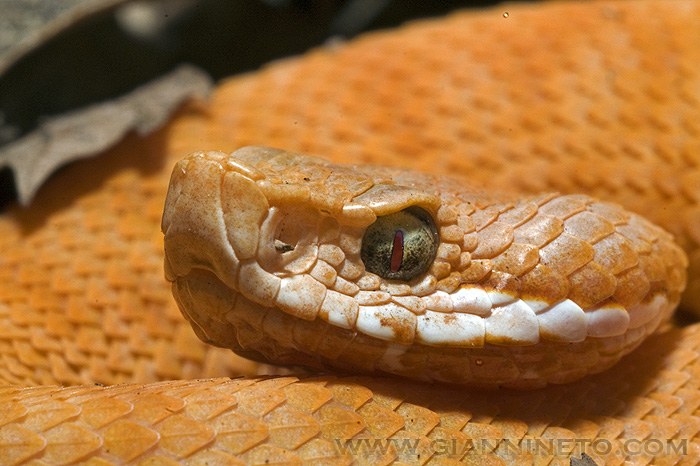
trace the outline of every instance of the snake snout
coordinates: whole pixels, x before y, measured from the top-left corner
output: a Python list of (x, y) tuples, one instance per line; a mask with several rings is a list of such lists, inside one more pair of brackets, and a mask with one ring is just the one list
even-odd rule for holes
[(166, 278), (171, 281), (189, 274), (193, 268), (210, 270), (231, 288), (235, 285), (241, 263), (256, 256), (260, 226), (269, 209), (266, 199), (254, 182), (255, 172), (220, 152), (197, 152), (180, 161), (174, 168), (163, 214), (162, 227), (165, 237), (165, 266)]

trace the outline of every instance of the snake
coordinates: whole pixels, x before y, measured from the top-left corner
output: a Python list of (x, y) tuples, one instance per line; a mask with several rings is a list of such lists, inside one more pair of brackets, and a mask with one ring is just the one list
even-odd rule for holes
[(70, 165), (47, 182), (30, 209), (11, 207), (0, 219), (0, 465), (477, 464), (567, 464), (585, 456), (596, 464), (697, 464), (700, 460), (700, 325), (669, 317), (678, 304), (688, 316), (700, 310), (700, 4), (695, 0), (594, 0), (502, 5), (419, 22), (329, 45), (221, 82), (209, 102), (190, 102), (162, 129), (148, 136), (131, 135), (101, 157)]

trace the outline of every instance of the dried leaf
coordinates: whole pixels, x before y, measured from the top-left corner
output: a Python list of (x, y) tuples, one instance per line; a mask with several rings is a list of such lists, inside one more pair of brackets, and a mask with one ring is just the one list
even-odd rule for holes
[(68, 162), (92, 156), (114, 144), (128, 132), (134, 130), (141, 134), (146, 134), (162, 126), (170, 115), (182, 102), (191, 98), (206, 98), (213, 87), (213, 82), (207, 73), (189, 65), (182, 65), (174, 71), (151, 81), (116, 99), (91, 105), (54, 117), (49, 117), (37, 128), (23, 137), (0, 148), (0, 168), (8, 167), (13, 170), (19, 203), (27, 206), (43, 182), (59, 167)]

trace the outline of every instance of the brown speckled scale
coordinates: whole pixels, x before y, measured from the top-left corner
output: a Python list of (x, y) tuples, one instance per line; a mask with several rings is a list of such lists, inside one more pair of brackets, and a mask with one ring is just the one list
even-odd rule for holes
[[(639, 1), (552, 2), (534, 5), (507, 5), (416, 24), (322, 49), (223, 82), (208, 103), (190, 105), (163, 130), (146, 138), (130, 137), (104, 157), (74, 165), (50, 181), (29, 211), (13, 208), (0, 219), (0, 380), (9, 385), (0, 388), (0, 465), (58, 465), (349, 464), (566, 464), (582, 450), (566, 448), (572, 438), (599, 464), (698, 464), (700, 460), (700, 326), (664, 327), (612, 369), (570, 384), (523, 392), (505, 390), (489, 393), (380, 378), (206, 379), (278, 372), (199, 342), (175, 306), (163, 274), (162, 235), (158, 229), (171, 167), (186, 154), (203, 149), (230, 151), (253, 143), (327, 157), (335, 162), (402, 165), (507, 191), (581, 193), (621, 204), (669, 230), (689, 256), (689, 272), (683, 307), (697, 312), (700, 300), (700, 4), (697, 0)], [(441, 213), (442, 221), (475, 231), (496, 220), (515, 229), (511, 246), (532, 244), (544, 250), (549, 238), (561, 234), (592, 239), (608, 226), (582, 231), (571, 216), (562, 222), (558, 217), (573, 205), (545, 214), (534, 207), (548, 201), (534, 196), (532, 202), (504, 212), (490, 211), (469, 221), (470, 209)], [(593, 243), (592, 261), (617, 278), (613, 299), (637, 301), (639, 289), (626, 285), (664, 270), (656, 261), (632, 263), (649, 249), (643, 236), (626, 244), (615, 233)], [(540, 263), (527, 273), (528, 248), (517, 246), (523, 261), (520, 293), (563, 295), (562, 277)], [(478, 282), (502, 262), (472, 257), (479, 245), (474, 235), (461, 244), (472, 262), (460, 276)], [(622, 229), (626, 217), (602, 202), (589, 211)], [(658, 455), (626, 448), (630, 440), (674, 446)], [(460, 257), (433, 270), (447, 290), (458, 280), (449, 272)], [(535, 440), (555, 443), (560, 450), (532, 451)], [(397, 439), (417, 440), (416, 449), (398, 450)], [(619, 262), (605, 262), (611, 248), (619, 251)], [(353, 195), (365, 189), (360, 183), (345, 187)], [(536, 209), (540, 224), (527, 227)], [(576, 361), (592, 357), (582, 350)]]

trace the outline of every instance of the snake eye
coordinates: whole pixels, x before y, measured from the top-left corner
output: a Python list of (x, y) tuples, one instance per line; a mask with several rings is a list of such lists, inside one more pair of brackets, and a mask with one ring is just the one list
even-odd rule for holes
[(435, 258), (439, 241), (437, 230), (433, 220), (429, 214), (421, 208), (413, 206), (400, 211), (380, 217), (365, 231), (362, 241), (361, 254), (366, 270), (385, 279), (409, 281), (427, 271)]

